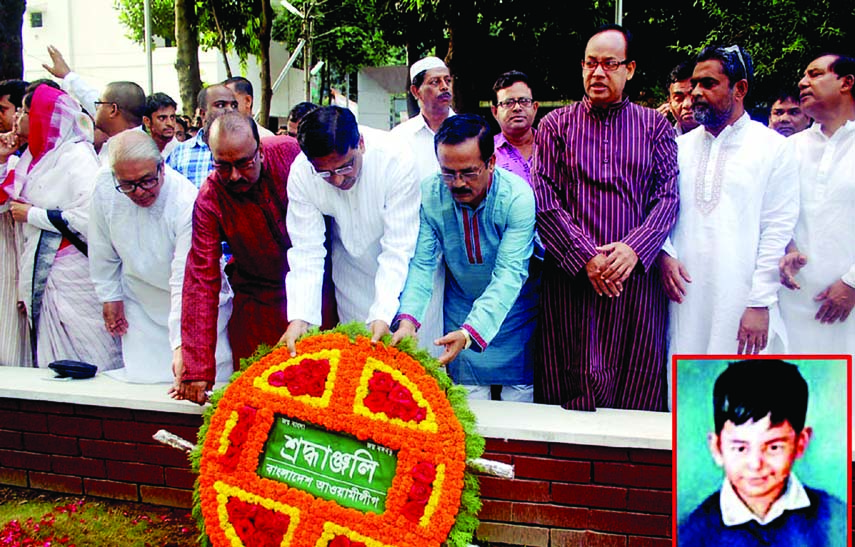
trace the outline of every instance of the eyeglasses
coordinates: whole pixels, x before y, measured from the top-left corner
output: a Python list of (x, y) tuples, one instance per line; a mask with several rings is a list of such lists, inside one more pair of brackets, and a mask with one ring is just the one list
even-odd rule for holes
[(157, 166), (156, 174), (144, 177), (135, 181), (127, 181), (116, 179), (117, 183), (115, 187), (118, 192), (125, 194), (130, 194), (136, 191), (137, 187), (145, 190), (149, 190), (155, 187), (158, 183), (162, 170), (163, 164), (161, 161)]
[(15, 116), (21, 117), (29, 114), (29, 109), (25, 109), (22, 107), (18, 107), (15, 112)]
[(602, 60), (586, 59), (581, 61), (581, 65), (583, 69), (594, 71), (599, 65), (606, 71), (616, 71), (621, 65), (627, 65), (633, 61), (627, 60), (608, 59)]
[(252, 156), (239, 160), (233, 163), (217, 161), (213, 161), (213, 168), (220, 176), (227, 176), (231, 174), (234, 169), (238, 171), (246, 171), (254, 167), (257, 160), (259, 148), (258, 144)]
[(344, 176), (352, 174), (354, 170), (355, 157), (346, 164), (338, 168), (333, 170), (323, 171), (314, 171), (318, 176), (325, 180), (329, 180), (333, 175), (340, 176)]
[(534, 101), (530, 98), (511, 98), (497, 103), (497, 106), (504, 109), (512, 109), (518, 104), (520, 107), (525, 108), (531, 107)]
[(482, 174), (486, 167), (486, 163), (477, 169), (472, 169), (461, 171), (455, 171), (443, 170), (440, 174), (441, 177), (446, 184), (453, 184), (458, 178), (462, 178), (464, 182), (474, 182)]
[(116, 102), (110, 101), (94, 101), (94, 104), (96, 107), (103, 104), (116, 105), (118, 109), (118, 105)]

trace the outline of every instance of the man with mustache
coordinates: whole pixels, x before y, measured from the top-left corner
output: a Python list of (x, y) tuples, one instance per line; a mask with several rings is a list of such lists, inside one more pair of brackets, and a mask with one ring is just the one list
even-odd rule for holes
[(288, 198), (287, 225), (292, 244), (288, 252), (287, 297), (289, 325), (280, 339), (294, 356), (296, 340), (308, 331), (309, 325), (320, 325), (322, 318), (322, 286), (325, 268), (324, 261), (327, 251), (324, 245), (326, 231), (324, 215), (332, 220), (331, 263), (337, 308), (341, 322), (360, 321), (367, 325), (375, 342), (387, 333), (399, 306), (399, 297), (405, 283), (410, 259), (413, 255), (419, 228), (419, 188), (410, 149), (388, 133), (357, 125), (355, 117), (348, 109), (328, 105), (305, 115), (298, 127), (298, 142), (303, 153), (295, 160), (288, 182)]
[[(420, 181), (435, 174), (440, 170), (434, 147), (434, 139), (436, 131), (447, 118), (455, 114), (451, 108), (453, 80), (448, 68), (442, 60), (436, 57), (429, 56), (419, 60), (410, 67), (411, 93), (418, 102), (420, 110), (419, 114), (393, 128), (391, 133), (402, 140), (412, 149), (416, 166), (416, 177)], [(439, 350), (432, 342), (443, 335), (442, 311), (443, 307), (444, 279), (437, 270), (434, 280), (433, 296), (426, 312), (420, 334), (420, 346), (439, 358)]]
[(176, 112), (177, 104), (170, 96), (164, 93), (158, 92), (147, 97), (145, 110), (142, 120), (146, 131), (150, 134), (160, 151), (162, 157), (166, 159), (174, 148), (181, 142), (176, 137)]
[(808, 128), (811, 124), (811, 119), (803, 110), (800, 105), (799, 93), (794, 88), (793, 90), (781, 91), (775, 99), (770, 110), (768, 126), (772, 129), (787, 137), (791, 136)]
[(228, 244), (233, 256), (228, 268), (228, 281), (234, 291), (233, 311), (228, 322), (228, 334), (236, 371), (242, 358), (251, 356), (260, 344), (275, 345), (286, 326), (285, 274), (288, 270), (286, 255), (291, 246), (285, 220), (287, 203), (286, 182), (299, 148), (295, 140), (286, 136), (268, 137), (262, 146), (255, 121), (237, 112), (227, 112), (218, 117), (210, 126), (208, 141), (213, 159), (213, 171), (200, 189), (193, 212), (192, 241), (184, 277), (181, 332), (184, 370), (180, 377), (182, 381), (174, 396), (203, 404), (215, 377), (214, 349), (218, 341), (217, 333), (222, 327), (223, 317), (217, 313), (224, 281), (221, 271), (222, 241)]
[(695, 119), (705, 127), (678, 138), (680, 177), (680, 216), (670, 236), (671, 244), (660, 256), (663, 284), (671, 300), (670, 341), (672, 354), (755, 354), (765, 351), (778, 353), (786, 350), (786, 335), (777, 305), (779, 288), (778, 262), (791, 238), (798, 214), (798, 173), (793, 154), (786, 151), (786, 138), (750, 118), (744, 105), (753, 84), (753, 67), (750, 55), (739, 46), (724, 47), (710, 46), (699, 54), (692, 78), (692, 107)]
[(532, 126), (537, 113), (538, 104), (533, 98), (533, 94), (527, 75), (518, 71), (509, 71), (499, 76), (493, 87), (495, 96), (491, 111), (501, 130), (494, 138), (497, 165), (519, 176), (529, 182), (531, 178), (531, 166), (534, 138), (536, 131)]
[(678, 136), (695, 129), (699, 125), (692, 112), (691, 103), (691, 94), (692, 86), (690, 81), (695, 63), (687, 61), (676, 66), (669, 75), (669, 97), (666, 105), (666, 112), (670, 112), (675, 120), (674, 128)]
[(431, 295), (437, 254), (441, 255), (448, 295), (445, 300), (444, 319), (445, 335), (432, 343), (445, 349), (439, 358), (440, 363), (448, 365), (452, 378), (467, 389), (471, 398), (490, 400), (491, 385), (502, 385), (502, 400), (533, 401), (533, 365), (538, 296), (536, 279), (528, 277), (528, 263), (532, 252), (535, 215), (534, 197), (528, 182), (496, 165), (493, 141), (488, 124), (478, 115), (464, 114), (448, 118), (440, 127), (436, 137), (436, 151), (441, 169), (439, 174), (421, 181), (422, 199), (419, 239), (402, 297), (393, 344), (416, 333)]
[(801, 190), (800, 212), (794, 235), (780, 264), (781, 281), (789, 289), (781, 292), (781, 309), (790, 337), (790, 353), (855, 353), (855, 320), (850, 316), (855, 303), (855, 167), (855, 58), (836, 54), (819, 56), (809, 64), (799, 85), (801, 106), (818, 123), (787, 141), (799, 162)]
[(659, 281), (654, 261), (677, 215), (677, 169), (674, 130), (660, 113), (631, 103), (623, 91), (636, 70), (629, 33), (620, 26), (610, 25), (601, 28), (588, 40), (581, 66), (586, 95), (581, 102), (553, 111), (541, 120), (535, 139), (532, 181), (537, 202), (537, 229), (546, 251), (541, 279), (542, 287), (540, 327), (544, 365), (542, 375), (535, 374), (535, 383), (544, 402), (569, 409), (594, 411), (597, 407), (666, 410), (666, 346), (667, 298)]

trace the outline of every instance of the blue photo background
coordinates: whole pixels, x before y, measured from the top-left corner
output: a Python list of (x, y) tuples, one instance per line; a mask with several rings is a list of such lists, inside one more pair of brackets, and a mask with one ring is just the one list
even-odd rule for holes
[[(846, 502), (848, 493), (847, 474), (853, 456), (847, 450), (847, 429), (849, 422), (847, 411), (847, 361), (842, 359), (795, 359), (783, 359), (797, 365), (808, 384), (808, 406), (806, 425), (813, 427), (813, 436), (805, 455), (794, 466), (794, 472), (805, 485), (822, 489)], [(677, 518), (680, 523), (699, 503), (721, 488), (724, 473), (715, 463), (708, 449), (707, 434), (714, 431), (712, 404), (713, 385), (718, 376), (735, 358), (707, 360), (685, 359), (678, 360), (676, 375), (677, 401), (676, 409), (677, 431)], [(775, 388), (775, 378), (770, 378), (768, 384), (757, 386), (758, 390)]]

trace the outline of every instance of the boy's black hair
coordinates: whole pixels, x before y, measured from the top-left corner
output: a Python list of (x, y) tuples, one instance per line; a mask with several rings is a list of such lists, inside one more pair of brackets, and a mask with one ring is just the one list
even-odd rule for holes
[(772, 426), (788, 422), (797, 434), (804, 429), (808, 400), (808, 386), (796, 365), (777, 359), (761, 360), (746, 360), (730, 363), (725, 371), (720, 374), (715, 383), (713, 394), (713, 402), (715, 431), (718, 436), (721, 432), (726, 421), (730, 421), (737, 425), (742, 425), (750, 420), (758, 421), (769, 415)]

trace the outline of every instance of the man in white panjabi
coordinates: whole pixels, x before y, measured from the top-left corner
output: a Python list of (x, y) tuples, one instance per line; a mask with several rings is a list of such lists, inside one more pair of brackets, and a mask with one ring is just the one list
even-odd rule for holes
[(302, 152), (294, 161), (288, 179), (287, 227), (292, 246), (288, 251), (289, 271), (286, 278), (288, 328), (280, 340), (294, 352), (294, 342), (313, 325), (321, 324), (321, 292), (324, 270), (325, 215), (332, 219), (332, 274), (340, 322), (361, 321), (367, 324), (374, 342), (389, 332), (389, 327), (399, 307), (399, 299), (407, 277), (409, 262), (414, 253), (419, 226), (420, 191), (411, 154), (407, 147), (385, 132), (359, 126), (350, 110), (334, 106), (320, 108), (306, 115), (299, 124), (298, 139)]
[[(90, 270), (97, 295), (102, 303), (105, 326), (112, 335), (121, 337), (124, 367), (107, 373), (119, 379), (136, 383), (165, 383), (174, 381), (174, 372), (182, 369), (180, 324), (183, 281), (187, 254), (191, 245), (192, 216), (197, 190), (190, 181), (164, 164), (157, 146), (151, 137), (141, 132), (131, 131), (119, 134), (111, 140), (109, 166), (99, 170), (91, 203), (89, 231)], [(217, 346), (217, 381), (225, 381), (233, 371), (232, 357), (225, 328), (231, 313), (231, 289), (224, 277), (220, 297)]]
[(703, 125), (677, 138), (680, 175), (680, 211), (678, 220), (659, 259), (665, 289), (672, 301), (670, 313), (670, 354), (752, 354), (786, 351), (786, 334), (777, 304), (779, 288), (778, 261), (791, 237), (798, 213), (798, 190), (797, 167), (793, 158), (786, 153), (786, 138), (749, 118), (743, 105), (754, 77), (750, 55), (738, 46), (706, 48), (699, 56), (692, 77), (692, 107), (695, 119)]
[(801, 106), (816, 122), (813, 126), (791, 137), (788, 142), (791, 152), (799, 161), (801, 190), (800, 213), (793, 239), (780, 263), (782, 283), (790, 290), (781, 290), (781, 310), (790, 338), (789, 351), (793, 353), (830, 353), (855, 354), (855, 320), (851, 315), (855, 300), (855, 58), (838, 55), (822, 55), (809, 64), (799, 85)]
[[(411, 93), (418, 102), (420, 113), (392, 128), (392, 134), (404, 140), (413, 151), (416, 168), (416, 177), (421, 181), (438, 173), (440, 169), (434, 145), (434, 137), (442, 122), (456, 113), (451, 109), (453, 80), (448, 68), (442, 60), (436, 57), (429, 56), (421, 59), (413, 64), (410, 68)], [(419, 345), (438, 358), (442, 352), (442, 346), (436, 346), (433, 342), (444, 335), (443, 306), (445, 280), (443, 269), (439, 267), (435, 270), (432, 295), (419, 332)], [(437, 257), (439, 265), (442, 257)]]

